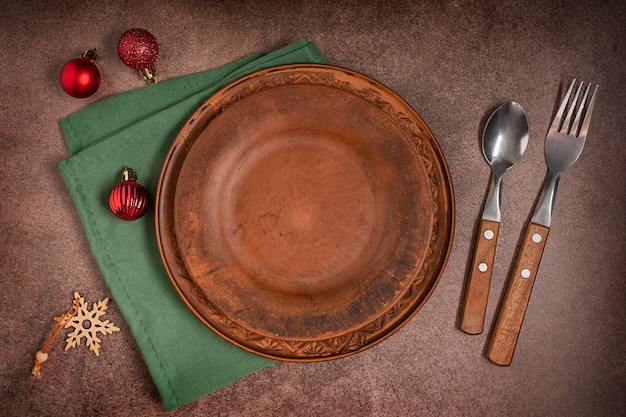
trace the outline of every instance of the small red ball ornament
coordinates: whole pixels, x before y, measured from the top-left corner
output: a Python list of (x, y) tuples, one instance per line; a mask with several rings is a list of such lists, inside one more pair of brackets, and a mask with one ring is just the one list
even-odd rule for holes
[(122, 34), (118, 41), (117, 48), (119, 57), (125, 65), (140, 72), (144, 79), (150, 84), (154, 84), (158, 82), (155, 69), (153, 67), (158, 56), (159, 48), (156, 38), (151, 33), (144, 29), (140, 28), (133, 28)]
[(130, 221), (136, 220), (142, 217), (147, 211), (149, 204), (149, 196), (147, 191), (137, 180), (137, 173), (131, 168), (125, 167), (122, 172), (122, 182), (112, 190), (109, 196), (109, 206), (112, 212), (119, 218), (123, 220)]
[(64, 64), (60, 72), (59, 80), (62, 87), (69, 95), (78, 98), (85, 98), (91, 96), (96, 92), (100, 85), (101, 78), (100, 73), (95, 63), (97, 56), (94, 49), (85, 51), (80, 58), (73, 59)]

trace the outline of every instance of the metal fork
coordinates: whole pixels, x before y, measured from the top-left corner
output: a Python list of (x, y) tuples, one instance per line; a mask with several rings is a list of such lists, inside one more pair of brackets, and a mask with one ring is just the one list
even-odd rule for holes
[[(596, 84), (589, 101), (588, 96), (591, 84), (587, 85), (583, 97), (579, 102), (579, 96), (585, 83), (580, 83), (570, 103), (570, 97), (577, 80), (573, 80), (554, 118), (546, 136), (545, 145), (545, 155), (548, 171), (544, 186), (531, 220), (527, 226), (512, 274), (509, 278), (508, 286), (499, 313), (487, 352), (487, 358), (495, 364), (507, 366), (511, 364), (519, 334), (550, 228), (550, 223), (559, 180), (563, 172), (576, 162), (580, 155), (585, 143), (598, 87)], [(569, 109), (564, 120), (563, 116), (569, 104)]]

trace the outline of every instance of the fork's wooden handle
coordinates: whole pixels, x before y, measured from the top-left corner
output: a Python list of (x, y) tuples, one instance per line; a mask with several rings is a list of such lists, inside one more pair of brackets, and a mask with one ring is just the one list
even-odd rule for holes
[(460, 329), (469, 334), (479, 334), (483, 331), (485, 316), (488, 300), (497, 242), (500, 223), (487, 220), (481, 220), (473, 257), (471, 269), (469, 274), (460, 323)]
[(487, 358), (495, 364), (506, 366), (511, 364), (514, 352), (538, 269), (549, 232), (549, 228), (530, 222), (526, 229), (522, 245), (515, 264), (496, 323), (487, 352)]

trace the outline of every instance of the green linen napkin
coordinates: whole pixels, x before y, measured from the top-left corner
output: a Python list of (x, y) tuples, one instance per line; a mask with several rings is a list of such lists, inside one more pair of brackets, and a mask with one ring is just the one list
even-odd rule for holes
[(118, 219), (108, 210), (108, 193), (120, 180), (121, 169), (127, 164), (138, 172), (139, 180), (154, 198), (162, 165), (171, 143), (187, 120), (204, 101), (222, 87), (252, 72), (277, 65), (296, 63), (327, 63), (313, 42), (303, 39), (276, 51), (256, 54), (216, 69), (172, 79), (103, 99), (61, 120), (61, 127), (71, 156), (60, 163), (59, 167), (81, 219), (92, 252), (112, 293), (136, 340), (166, 408), (170, 410), (190, 402), (273, 362), (268, 359), (247, 352), (223, 340), (197, 319), (182, 301), (168, 277), (159, 254), (155, 233), (153, 202), (148, 214), (135, 222), (126, 222)]

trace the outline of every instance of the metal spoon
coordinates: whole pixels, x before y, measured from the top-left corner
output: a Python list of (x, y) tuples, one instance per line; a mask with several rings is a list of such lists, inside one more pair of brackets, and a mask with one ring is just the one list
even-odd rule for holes
[(484, 129), (482, 147), (485, 158), (492, 168), (492, 178), (481, 220), (471, 268), (468, 279), (460, 325), (461, 330), (470, 334), (481, 334), (483, 329), (500, 222), (500, 211), (502, 180), (507, 170), (521, 158), (527, 146), (529, 137), (529, 128), (526, 115), (521, 105), (515, 102), (508, 102), (499, 107), (490, 117)]

